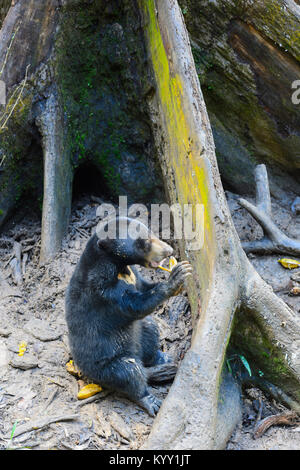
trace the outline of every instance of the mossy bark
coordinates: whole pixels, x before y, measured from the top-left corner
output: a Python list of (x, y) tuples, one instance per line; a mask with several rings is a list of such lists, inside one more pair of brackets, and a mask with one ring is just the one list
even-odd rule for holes
[(254, 190), (250, 180), (256, 163), (266, 163), (270, 169), (271, 190), (274, 195), (279, 194), (278, 187), (299, 193), (299, 173), (300, 169), (299, 150), (300, 141), (299, 130), (299, 106), (292, 102), (292, 83), (298, 79), (300, 71), (300, 46), (299, 23), (300, 7), (292, 0), (287, 4), (282, 0), (238, 0), (179, 0), (190, 37), (197, 70), (212, 126), (221, 175), (228, 188), (239, 193), (248, 193)]
[(16, 206), (21, 205), (26, 208), (27, 203), (36, 207), (42, 201), (42, 176), (43, 172), (41, 138), (35, 122), (36, 113), (43, 102), (41, 95), (47, 88), (47, 78), (49, 74), (44, 77), (45, 69), (44, 64), (51, 53), (51, 42), (57, 20), (56, 10), (51, 8), (52, 2), (50, 0), (37, 4), (32, 1), (28, 0), (24, 2), (14, 2), (15, 6), (5, 10), (6, 15), (0, 31), (0, 49), (1, 79), (6, 83), (6, 106), (0, 106), (0, 153), (1, 157), (0, 176), (0, 225), (6, 220)]
[[(106, 197), (116, 199), (119, 194), (128, 196), (129, 202), (162, 202), (165, 196), (159, 167), (154, 157), (155, 151), (148, 110), (145, 104), (145, 96), (152, 91), (153, 85), (144, 65), (146, 59), (141, 30), (135, 27), (139, 21), (137, 8), (132, 8), (132, 2), (114, 0), (108, 4), (103, 0), (96, 0), (92, 3), (81, 0), (64, 2), (63, 7), (55, 0), (35, 3), (31, 0), (24, 0), (8, 10), (1, 30), (0, 61), (8, 94), (8, 104), (2, 111), (8, 115), (13, 106), (27, 70), (28, 74), (19, 105), (14, 108), (6, 127), (1, 131), (0, 150), (0, 226), (11, 215), (18, 200), (23, 202), (31, 187), (32, 201), (37, 200), (40, 207), (43, 199), (43, 222), (41, 260), (45, 261), (53, 257), (59, 248), (68, 225), (72, 196), (72, 182), (74, 174), (83, 166), (99, 171), (99, 193)], [(23, 170), (28, 162), (33, 169), (32, 174)], [(51, 105), (55, 96), (56, 106)]]
[(66, 231), (71, 211), (73, 171), (69, 154), (69, 150), (65, 147), (64, 122), (64, 118), (61, 106), (58, 99), (58, 92), (53, 88), (45, 108), (37, 120), (41, 134), (43, 137), (44, 159), (44, 191), (42, 217), (42, 235), (40, 257), (40, 262), (45, 262), (54, 257), (61, 247), (61, 243)]
[(90, 4), (83, 2), (70, 2), (64, 9), (59, 32), (56, 43), (56, 74), (64, 111), (67, 119), (67, 136), (74, 170), (83, 165), (93, 164), (102, 172), (109, 195), (115, 197), (121, 194), (128, 195), (131, 202), (135, 201), (146, 202), (150, 195), (154, 199), (161, 200), (162, 181), (152, 158), (154, 151), (152, 136), (144, 98), (151, 89), (152, 85), (144, 71), (145, 54), (141, 32), (135, 27), (138, 22), (137, 12), (128, 1), (113, 1), (108, 5), (104, 0), (96, 0)]

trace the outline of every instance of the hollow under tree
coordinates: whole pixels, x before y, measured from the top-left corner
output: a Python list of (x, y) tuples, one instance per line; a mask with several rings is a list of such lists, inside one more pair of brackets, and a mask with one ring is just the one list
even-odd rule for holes
[[(180, 245), (182, 258), (188, 258), (194, 268), (194, 276), (188, 287), (193, 319), (193, 334), (191, 346), (183, 359), (172, 387), (155, 421), (146, 447), (164, 449), (208, 449), (224, 447), (233, 427), (240, 418), (239, 395), (224, 365), (228, 345), (247, 356), (253, 369), (263, 371), (265, 379), (281, 389), (281, 395), (290, 406), (299, 411), (300, 393), (300, 322), (287, 306), (259, 276), (247, 258), (233, 224), (223, 190), (217, 165), (211, 129), (194, 64), (187, 33), (181, 12), (176, 0), (140, 0), (132, 2), (132, 8), (138, 11), (147, 53), (149, 71), (152, 75), (152, 83), (145, 94), (151, 115), (153, 133), (169, 201), (184, 204), (203, 204), (205, 209), (204, 246), (200, 251), (189, 251), (184, 239)], [(44, 194), (41, 260), (50, 259), (59, 248), (61, 240), (67, 226), (71, 199), (72, 171), (67, 140), (65, 136), (65, 115), (55, 81), (56, 69), (44, 67), (51, 53), (52, 40), (59, 23), (59, 2), (52, 0), (41, 2), (19, 0), (10, 11), (0, 34), (0, 61), (5, 64), (5, 80), (10, 90), (21, 90), (28, 64), (35, 73), (28, 78), (23, 99), (27, 113), (26, 119), (36, 122), (43, 140), (44, 168)], [(46, 104), (40, 112), (41, 102), (33, 100), (32, 88), (38, 88)], [(14, 54), (7, 55), (12, 43), (14, 37)], [(8, 110), (16, 103), (8, 101)]]

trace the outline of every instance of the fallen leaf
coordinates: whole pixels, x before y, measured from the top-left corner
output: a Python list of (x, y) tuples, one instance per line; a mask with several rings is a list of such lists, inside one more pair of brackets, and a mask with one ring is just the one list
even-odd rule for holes
[(277, 261), (284, 267), (288, 269), (292, 269), (300, 267), (300, 262), (296, 260), (287, 258), (283, 258)]
[(102, 391), (102, 388), (97, 384), (89, 384), (80, 389), (80, 390), (77, 395), (77, 398), (80, 399), (85, 399), (90, 397)]

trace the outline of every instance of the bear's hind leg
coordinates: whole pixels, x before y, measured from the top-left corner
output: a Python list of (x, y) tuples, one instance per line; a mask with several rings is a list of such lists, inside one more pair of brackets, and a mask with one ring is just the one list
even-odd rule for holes
[(143, 365), (139, 359), (130, 357), (123, 357), (114, 360), (108, 365), (102, 368), (96, 381), (103, 386), (118, 392), (122, 393), (145, 409), (151, 416), (155, 416), (159, 409), (162, 402), (149, 392), (147, 385), (147, 377)]
[(159, 333), (158, 328), (154, 320), (150, 317), (143, 319), (142, 322), (142, 360), (145, 367), (151, 367), (157, 365), (161, 365), (167, 363), (173, 363), (172, 359), (165, 353), (159, 350)]
[(159, 348), (159, 333), (158, 328), (155, 322), (150, 316), (142, 320), (142, 336), (141, 343), (142, 351), (142, 355), (141, 359), (145, 367), (153, 366), (155, 363), (157, 352)]

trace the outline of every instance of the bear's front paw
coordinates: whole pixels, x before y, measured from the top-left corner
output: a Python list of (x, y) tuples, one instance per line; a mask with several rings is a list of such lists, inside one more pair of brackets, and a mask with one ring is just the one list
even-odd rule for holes
[(158, 398), (151, 394), (149, 394), (138, 401), (139, 405), (145, 409), (149, 414), (150, 416), (154, 417), (157, 413), (162, 403), (162, 401), (158, 399)]
[(182, 261), (175, 266), (172, 271), (167, 283), (170, 290), (170, 295), (176, 295), (180, 292), (183, 287), (185, 279), (192, 275), (192, 270), (193, 270), (192, 266), (187, 262), (189, 261)]

